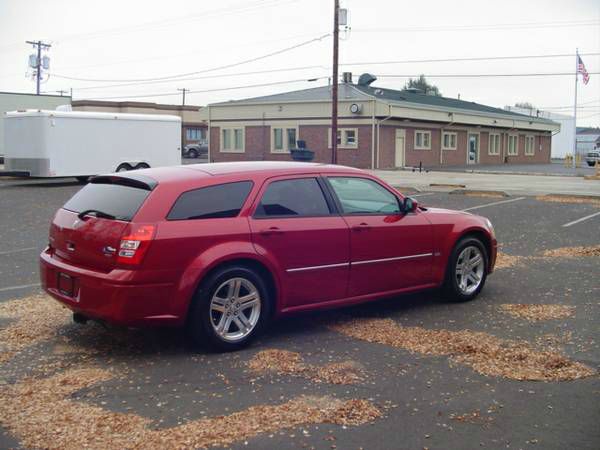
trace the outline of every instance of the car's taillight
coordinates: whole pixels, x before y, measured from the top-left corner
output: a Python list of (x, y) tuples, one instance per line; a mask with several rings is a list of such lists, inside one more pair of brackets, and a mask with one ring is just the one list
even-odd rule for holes
[(154, 236), (155, 230), (155, 225), (139, 224), (129, 224), (120, 242), (117, 258), (117, 263), (128, 265), (137, 265), (141, 263), (145, 254), (147, 251)]

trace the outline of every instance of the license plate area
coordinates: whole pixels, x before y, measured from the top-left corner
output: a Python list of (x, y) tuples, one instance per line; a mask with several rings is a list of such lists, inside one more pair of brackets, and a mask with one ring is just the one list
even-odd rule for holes
[(57, 288), (60, 293), (66, 296), (70, 297), (74, 297), (74, 278), (64, 273), (59, 272), (57, 282)]

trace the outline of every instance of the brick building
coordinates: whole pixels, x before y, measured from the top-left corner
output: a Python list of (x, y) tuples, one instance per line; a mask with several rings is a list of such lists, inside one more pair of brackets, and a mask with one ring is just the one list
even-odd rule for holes
[[(423, 165), (427, 167), (447, 165), (551, 162), (551, 134), (560, 130), (560, 125), (548, 119), (533, 117), (467, 101), (429, 95), (412, 90), (399, 91), (371, 86), (372, 78), (362, 77), (356, 85), (351, 82), (351, 76), (346, 76), (349, 81), (339, 85), (339, 104), (338, 163), (363, 168), (388, 168)], [(289, 149), (295, 147), (297, 140), (305, 140), (308, 149), (315, 151), (315, 160), (322, 162), (331, 161), (330, 123), (331, 107), (331, 86), (315, 88), (235, 101), (212, 104), (203, 110), (209, 125), (210, 161), (265, 160), (286, 160), (290, 158)]]
[(198, 106), (186, 105), (180, 105), (160, 104), (148, 102), (121, 101), (76, 100), (71, 102), (72, 110), (78, 111), (114, 112), (117, 113), (174, 115), (181, 117), (182, 121), (182, 147), (191, 143), (207, 142), (207, 123), (202, 112), (202, 108)]

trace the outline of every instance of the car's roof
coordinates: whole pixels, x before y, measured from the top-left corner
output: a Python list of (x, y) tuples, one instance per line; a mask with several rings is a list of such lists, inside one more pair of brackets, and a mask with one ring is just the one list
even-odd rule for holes
[(326, 172), (331, 173), (363, 173), (360, 169), (344, 166), (328, 164), (279, 161), (258, 161), (254, 162), (232, 162), (195, 164), (145, 169), (133, 172), (118, 173), (120, 177), (133, 177), (137, 174), (149, 177), (160, 183), (176, 183), (222, 176), (230, 177), (238, 175), (242, 177), (269, 177), (282, 175), (305, 174)]

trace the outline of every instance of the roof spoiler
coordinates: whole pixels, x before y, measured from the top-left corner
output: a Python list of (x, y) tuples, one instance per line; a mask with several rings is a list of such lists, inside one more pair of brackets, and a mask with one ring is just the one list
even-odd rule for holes
[(129, 173), (125, 174), (114, 174), (100, 175), (90, 178), (89, 183), (96, 184), (114, 184), (132, 187), (151, 191), (159, 184), (156, 180), (150, 177), (144, 175), (133, 173)]

